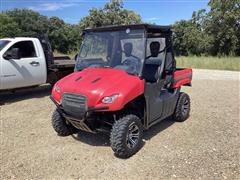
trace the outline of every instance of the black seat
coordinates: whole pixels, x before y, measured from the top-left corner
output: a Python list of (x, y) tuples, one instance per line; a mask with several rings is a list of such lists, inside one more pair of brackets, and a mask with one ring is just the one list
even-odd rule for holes
[(152, 61), (150, 62), (145, 63), (144, 71), (143, 75), (144, 73), (144, 79), (145, 77), (146, 82), (150, 82), (152, 83), (157, 81), (158, 77), (158, 70), (161, 65), (161, 62), (163, 62), (159, 59), (154, 59), (154, 61), (149, 59), (149, 60), (146, 61)]
[(157, 41), (153, 41), (155, 42), (151, 42), (150, 46), (150, 50), (151, 54), (146, 60), (143, 74), (146, 81), (146, 82), (150, 82), (153, 83), (157, 81), (158, 77), (158, 71), (161, 65), (162, 61), (161, 59), (156, 59), (156, 56), (157, 58), (159, 53), (160, 47), (160, 43)]

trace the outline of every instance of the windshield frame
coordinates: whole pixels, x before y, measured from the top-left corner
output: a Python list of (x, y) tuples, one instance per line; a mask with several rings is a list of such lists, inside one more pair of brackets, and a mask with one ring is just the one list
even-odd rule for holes
[(148, 30), (144, 29), (144, 38), (143, 36), (144, 40), (144, 57), (143, 55), (144, 58), (142, 62), (143, 63), (139, 74), (138, 76), (142, 79), (143, 79), (143, 74), (144, 66), (146, 61), (147, 53), (147, 31)]
[[(148, 52), (147, 54), (148, 39), (154, 37), (159, 38), (163, 38), (165, 39), (164, 42), (165, 45), (161, 53), (165, 53), (162, 55), (164, 56), (162, 60), (161, 71), (160, 76), (162, 76), (162, 72), (163, 72), (165, 68), (165, 64), (167, 56), (167, 51), (169, 47), (168, 43), (169, 39), (171, 42), (171, 34), (168, 32), (160, 32), (159, 34), (159, 31), (149, 31), (148, 29), (144, 28), (134, 28), (131, 30), (142, 30), (143, 35), (142, 37), (143, 47), (144, 49), (141, 58), (141, 66), (137, 74), (131, 74), (137, 76), (141, 79), (144, 79), (144, 68), (146, 63), (147, 57)], [(115, 30), (94, 31), (83, 31), (82, 35), (83, 39), (84, 39), (87, 34), (90, 33), (95, 33), (103, 32), (108, 33), (106, 32), (120, 31), (117, 29), (113, 29)], [(77, 61), (79, 60), (80, 52), (82, 47), (82, 43), (78, 54)], [(75, 65), (75, 71), (78, 71), (76, 67)], [(149, 35), (151, 34), (156, 34), (153, 36)], [(128, 28), (126, 27), (124, 30), (125, 30)], [(115, 68), (113, 67), (108, 67), (111, 68)]]
[[(141, 40), (142, 48), (144, 48), (144, 49), (139, 57), (139, 58), (141, 61), (141, 65), (139, 71), (134, 75), (141, 77), (144, 66), (146, 55), (146, 45), (147, 41), (146, 36), (147, 32), (145, 28), (131, 28), (130, 27), (131, 31), (137, 30), (141, 31), (142, 35)], [(83, 49), (84, 40), (88, 34), (101, 33), (119, 32), (123, 32), (128, 30), (130, 28), (126, 27), (125, 29), (106, 30), (102, 31), (83, 31), (82, 36), (83, 40), (81, 45), (80, 48), (76, 61), (77, 61), (76, 64), (77, 66), (77, 63), (79, 60), (80, 62), (83, 57), (79, 57), (81, 56), (82, 47)], [(75, 65), (75, 71), (81, 70), (82, 69), (78, 69)], [(109, 68), (115, 68), (110, 66)]]

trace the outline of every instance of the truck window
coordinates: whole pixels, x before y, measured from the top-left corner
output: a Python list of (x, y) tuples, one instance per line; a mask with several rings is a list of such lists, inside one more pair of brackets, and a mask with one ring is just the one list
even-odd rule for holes
[(21, 58), (28, 58), (37, 57), (36, 54), (36, 53), (33, 42), (31, 41), (20, 41), (22, 42), (18, 42), (16, 43), (7, 50), (10, 51), (11, 51), (12, 48), (19, 48), (19, 51)]
[(0, 40), (0, 51), (11, 41), (6, 40)]

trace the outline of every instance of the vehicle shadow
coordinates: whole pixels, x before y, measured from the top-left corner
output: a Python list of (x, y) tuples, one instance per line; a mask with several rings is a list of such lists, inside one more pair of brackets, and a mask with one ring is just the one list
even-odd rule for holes
[(76, 134), (71, 136), (76, 140), (93, 146), (110, 146), (109, 135), (109, 134), (104, 133), (100, 133), (94, 134), (82, 131), (80, 131)]
[(0, 92), (0, 106), (2, 106), (2, 105), (16, 102), (28, 99), (35, 98), (39, 98), (47, 96), (49, 96), (51, 92), (51, 86), (49, 85), (44, 85), (42, 86), (29, 88), (25, 89), (21, 89), (12, 91), (4, 91)]
[[(76, 140), (93, 146), (110, 146), (109, 135), (109, 134), (104, 133), (94, 134), (82, 131), (80, 131), (76, 134), (71, 136)], [(148, 130), (144, 132), (143, 139), (144, 140), (149, 140), (156, 135), (168, 128), (175, 123), (172, 119), (173, 118), (167, 118), (165, 119), (153, 126)], [(146, 145), (144, 141), (142, 146)]]
[(170, 117), (169, 117), (165, 119), (156, 124), (151, 127), (150, 128), (150, 129), (144, 132), (144, 134), (143, 139), (145, 140), (149, 140), (156, 135), (160, 133), (174, 124), (176, 122)]

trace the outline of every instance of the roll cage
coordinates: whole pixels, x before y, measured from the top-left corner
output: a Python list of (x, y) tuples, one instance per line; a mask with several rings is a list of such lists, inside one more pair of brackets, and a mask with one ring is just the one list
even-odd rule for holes
[(125, 31), (132, 30), (143, 30), (143, 40), (144, 46), (143, 44), (144, 51), (143, 49), (142, 65), (138, 75), (141, 79), (145, 79), (144, 69), (145, 69), (146, 62), (149, 56), (147, 50), (149, 45), (148, 41), (150, 40), (148, 39), (161, 39), (164, 44), (164, 49), (163, 47), (159, 53), (163, 53), (164, 54), (159, 63), (161, 63), (161, 67), (158, 71), (158, 76), (162, 77), (167, 75), (168, 74), (173, 74), (176, 68), (176, 64), (173, 53), (172, 46), (171, 37), (172, 35), (171, 26), (164, 26), (145, 24), (137, 24), (135, 25), (111, 26), (95, 28), (93, 29), (87, 29), (83, 31), (83, 36), (90, 33), (109, 32)]

